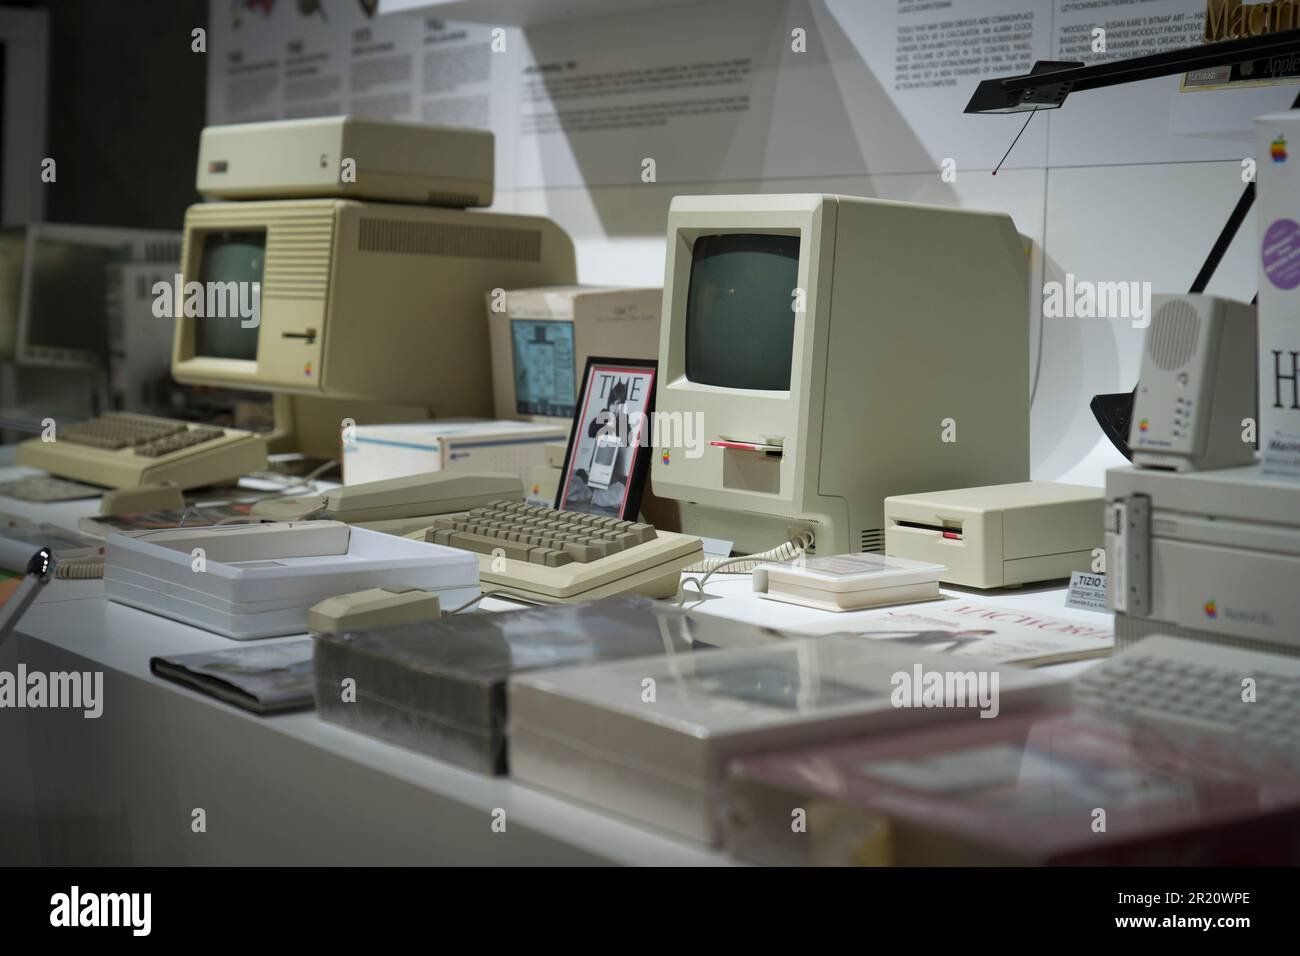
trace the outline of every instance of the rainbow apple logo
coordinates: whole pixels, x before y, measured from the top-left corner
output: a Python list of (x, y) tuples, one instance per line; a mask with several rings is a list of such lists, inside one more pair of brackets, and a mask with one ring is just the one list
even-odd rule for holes
[(541, 487), (537, 484), (532, 485), (532, 492), (530, 492), (534, 495), (538, 495)]
[(1204, 612), (1207, 618), (1212, 619), (1212, 620), (1217, 618), (1217, 603), (1213, 600), (1208, 600), (1204, 606)]
[(1278, 163), (1285, 162), (1288, 156), (1285, 137), (1280, 135), (1271, 143), (1270, 150), (1271, 157), (1273, 162)]
[(662, 464), (666, 466), (670, 464), (670, 455), (669, 450), (665, 449), (662, 453), (661, 458)]
[(309, 361), (304, 364), (304, 376), (310, 376), (312, 373), (312, 365), (310, 361)]
[(1146, 419), (1142, 419), (1139, 423), (1139, 430), (1142, 432), (1147, 432), (1149, 429), (1149, 421)]

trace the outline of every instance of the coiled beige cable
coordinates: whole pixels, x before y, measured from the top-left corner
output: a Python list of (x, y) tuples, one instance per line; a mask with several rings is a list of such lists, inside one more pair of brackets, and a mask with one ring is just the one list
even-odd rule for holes
[(687, 568), (686, 573), (704, 573), (702, 578), (688, 577), (682, 579), (678, 594), (677, 606), (683, 606), (687, 596), (687, 583), (693, 583), (700, 600), (704, 599), (704, 585), (714, 573), (749, 573), (759, 564), (791, 561), (804, 554), (814, 541), (814, 535), (806, 531), (779, 546), (764, 552), (728, 558), (718, 557), (708, 558)]
[(75, 561), (55, 562), (54, 575), (55, 579), (87, 580), (102, 578), (104, 574), (104, 558), (91, 558)]

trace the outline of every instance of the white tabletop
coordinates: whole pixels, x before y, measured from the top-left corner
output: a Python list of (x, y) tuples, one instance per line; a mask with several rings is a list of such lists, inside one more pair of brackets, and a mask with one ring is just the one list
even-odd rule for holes
[[(311, 712), (266, 719), (242, 712), (152, 675), (148, 666), (152, 656), (208, 651), (233, 646), (225, 637), (106, 600), (101, 581), (52, 581), (19, 624), (20, 633), (59, 651), (77, 654), (106, 668), (206, 707), (218, 709), (370, 770), (418, 786), (435, 798), (483, 808), (505, 807), (511, 815), (570, 850), (613, 862), (688, 865), (726, 863), (726, 856), (650, 832), (514, 783), (507, 778), (489, 778), (321, 721)], [(856, 614), (839, 614), (765, 600), (753, 593), (749, 575), (718, 575), (708, 581), (707, 599), (694, 605), (696, 611), (783, 629), (813, 626), (831, 619), (850, 628)], [(1057, 587), (979, 594), (980, 600), (1108, 627), (1110, 615), (1064, 608), (1064, 589)], [(78, 518), (98, 513), (97, 499), (38, 505), (0, 496), (0, 511), (76, 530)], [(483, 608), (490, 611), (518, 606), (498, 599), (484, 599)], [(0, 466), (0, 481), (26, 473), (23, 469)], [(1058, 665), (1063, 676), (1087, 664)], [(973, 597), (974, 592), (948, 591)]]
[[(768, 600), (753, 592), (750, 574), (714, 574), (708, 582), (706, 600), (688, 602), (692, 610), (777, 629), (802, 630), (824, 624), (851, 630), (857, 621), (869, 619), (870, 612), (830, 612), (797, 605)], [(944, 595), (970, 598), (1008, 608), (1045, 614), (1094, 626), (1110, 627), (1114, 620), (1112, 614), (1065, 607), (1066, 588), (1055, 584), (1050, 586), (1033, 586), (988, 592), (947, 586), (943, 588)], [(80, 518), (98, 513), (98, 499), (85, 499), (47, 504), (24, 502), (0, 496), (0, 513), (18, 514), (32, 521), (43, 521), (75, 531)], [(103, 595), (102, 582), (57, 581), (48, 586), (40, 600), (44, 602)], [(174, 631), (180, 641), (201, 635), (204, 644), (195, 651), (230, 645), (225, 638), (192, 628), (190, 638), (181, 638), (177, 623), (161, 619), (165, 633)], [(479, 605), (484, 610), (503, 610), (521, 606), (512, 602), (489, 598)], [(0, 466), (0, 482), (25, 474), (40, 474), (29, 469)], [(1069, 673), (1096, 662), (1087, 661), (1053, 666), (1054, 672)], [(172, 647), (168, 653), (180, 653), (188, 648)], [(322, 482), (318, 486), (324, 490), (335, 485)]]

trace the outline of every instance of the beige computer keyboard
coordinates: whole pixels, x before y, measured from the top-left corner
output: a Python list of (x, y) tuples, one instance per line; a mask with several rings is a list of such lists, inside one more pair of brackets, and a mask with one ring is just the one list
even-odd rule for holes
[(501, 591), (539, 604), (593, 599), (628, 592), (663, 598), (676, 594), (681, 571), (703, 558), (702, 542), (695, 536), (658, 531), (650, 525), (502, 500), (464, 513), (436, 518), (432, 527), (410, 536), (478, 553), (484, 591)]
[(254, 433), (130, 413), (110, 412), (82, 422), (55, 428), (53, 442), (38, 437), (19, 444), (15, 461), (20, 465), (41, 469), (53, 475), (114, 488), (133, 488), (141, 485), (171, 483), (180, 488), (200, 487), (226, 481), (266, 467), (266, 440)]
[[(1154, 634), (1126, 648), (1073, 680), (1073, 698), (1078, 707), (1136, 722), (1169, 723), (1289, 751), (1294, 758), (1300, 757), (1300, 659), (1269, 652)], [(1243, 692), (1245, 678), (1251, 678), (1256, 695), (1247, 700)]]

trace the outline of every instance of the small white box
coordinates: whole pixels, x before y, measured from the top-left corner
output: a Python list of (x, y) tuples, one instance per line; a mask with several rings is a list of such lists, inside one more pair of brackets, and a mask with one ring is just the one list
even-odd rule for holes
[(945, 569), (942, 565), (886, 556), (869, 552), (815, 557), (789, 564), (764, 564), (753, 570), (752, 589), (770, 599), (835, 612), (938, 599), (940, 595), (939, 581)]
[(580, 378), (589, 357), (657, 359), (662, 289), (574, 286), (511, 290), (500, 297), (487, 295), (494, 395), (494, 412), (499, 417), (568, 425), (573, 419)]
[(185, 529), (110, 535), (106, 541), (105, 590), (108, 599), (240, 640), (306, 632), (308, 609), (326, 598), (374, 587), (398, 585), (428, 589), (447, 607), (456, 607), (479, 595), (478, 560), (472, 553), (328, 521), (307, 521)]
[(546, 462), (546, 445), (568, 437), (568, 427), (516, 421), (473, 420), (435, 421), (387, 425), (357, 425), (353, 435), (343, 443), (342, 466), (344, 484), (354, 484), (443, 470), (491, 471), (517, 475), (527, 487), (534, 468)]
[(1256, 124), (1257, 137), (1256, 172), (1259, 275), (1258, 289), (1259, 397), (1258, 447), (1265, 472), (1300, 476), (1300, 109), (1257, 117)]

